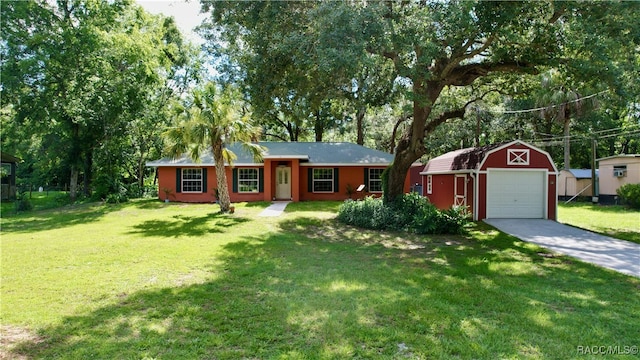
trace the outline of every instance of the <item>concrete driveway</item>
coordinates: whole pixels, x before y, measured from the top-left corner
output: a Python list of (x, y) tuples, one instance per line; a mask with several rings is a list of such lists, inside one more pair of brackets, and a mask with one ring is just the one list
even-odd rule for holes
[(640, 245), (630, 242), (616, 239), (569, 226), (551, 220), (533, 219), (484, 219), (485, 222), (508, 234), (512, 235), (524, 241), (534, 243), (558, 253), (574, 257), (583, 261), (591, 263), (626, 274), (640, 277)]

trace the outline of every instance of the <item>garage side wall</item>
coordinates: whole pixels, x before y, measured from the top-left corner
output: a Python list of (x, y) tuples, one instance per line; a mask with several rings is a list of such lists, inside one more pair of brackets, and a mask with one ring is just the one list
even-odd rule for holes
[(557, 174), (552, 172), (548, 174), (548, 178), (547, 182), (548, 186), (547, 207), (547, 218), (553, 220), (557, 220)]
[[(451, 173), (447, 174), (439, 174), (423, 175), (422, 183), (424, 191), (424, 196), (428, 198), (431, 203), (439, 209), (444, 210), (448, 209), (455, 205), (456, 191), (456, 173)], [(465, 176), (466, 182), (464, 191), (458, 188), (458, 195), (466, 194), (466, 197), (465, 201), (468, 212), (472, 214), (474, 213), (474, 192), (475, 188), (474, 179), (470, 173), (458, 173), (457, 176)], [(428, 193), (428, 180), (431, 176), (431, 193)]]
[(423, 176), (423, 187), (425, 195), (433, 205), (440, 209), (448, 209), (453, 205), (454, 193), (454, 174), (432, 174), (431, 177), (432, 184), (431, 185), (431, 194), (427, 193), (427, 182), (428, 176)]

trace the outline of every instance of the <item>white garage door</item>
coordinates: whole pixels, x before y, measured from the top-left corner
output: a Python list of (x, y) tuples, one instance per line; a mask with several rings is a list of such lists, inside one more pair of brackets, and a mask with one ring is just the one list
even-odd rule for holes
[(546, 171), (507, 171), (489, 170), (487, 176), (487, 218), (545, 218), (546, 188), (545, 183)]

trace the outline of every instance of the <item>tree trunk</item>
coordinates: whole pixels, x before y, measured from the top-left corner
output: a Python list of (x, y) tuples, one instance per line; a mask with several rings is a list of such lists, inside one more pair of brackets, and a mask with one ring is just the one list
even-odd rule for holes
[(72, 165), (71, 169), (69, 187), (69, 193), (71, 202), (75, 202), (77, 198), (77, 192), (78, 174), (79, 172), (75, 165)]
[(324, 127), (324, 123), (319, 110), (318, 109), (315, 113), (316, 120), (315, 121), (315, 141), (318, 142), (322, 142), (323, 140)]
[(392, 154), (395, 152), (396, 146), (396, 140), (398, 128), (399, 128), (401, 124), (409, 119), (409, 115), (404, 115), (404, 114), (399, 117), (394, 126), (392, 132), (390, 139), (389, 146), (389, 153)]
[[(427, 152), (424, 143), (427, 127), (427, 120), (432, 110), (433, 105), (441, 93), (443, 86), (436, 82), (426, 82), (415, 79), (413, 89), (414, 93), (413, 110), (413, 121), (407, 129), (398, 143), (395, 152), (394, 160), (387, 171), (387, 186), (384, 200), (388, 203), (403, 195), (404, 191), (404, 186), (407, 174), (412, 164)], [(433, 124), (429, 123), (429, 129), (434, 129), (439, 124)]]
[(85, 158), (84, 169), (83, 188), (84, 186), (83, 192), (85, 196), (89, 197), (91, 194), (91, 190), (90, 185), (91, 187), (92, 169), (92, 151), (88, 150)]
[(479, 108), (477, 108), (476, 115), (476, 127), (474, 137), (474, 142), (473, 146), (476, 147), (480, 146), (480, 141), (481, 127), (482, 119), (479, 110)]
[(212, 145), (213, 154), (215, 161), (216, 175), (218, 192), (218, 196), (217, 200), (220, 207), (221, 212), (225, 213), (229, 212), (231, 203), (230, 198), (224, 162), (223, 153), (223, 146), (222, 142), (213, 142)]
[(364, 136), (363, 121), (365, 116), (366, 110), (366, 109), (367, 108), (363, 107), (358, 110), (356, 117), (357, 135), (357, 144), (362, 145), (364, 145)]
[(566, 117), (564, 123), (564, 169), (568, 170), (569, 168), (570, 170), (570, 118)]
[(138, 161), (138, 172), (137, 177), (138, 175), (138, 184), (140, 193), (136, 195), (140, 197), (142, 197), (144, 193), (144, 169), (145, 171), (144, 162), (144, 153), (143, 153), (139, 156)]

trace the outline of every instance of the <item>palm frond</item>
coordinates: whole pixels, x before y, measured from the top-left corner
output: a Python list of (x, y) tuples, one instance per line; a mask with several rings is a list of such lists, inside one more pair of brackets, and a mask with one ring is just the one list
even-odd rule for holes
[(258, 144), (249, 142), (245, 142), (241, 144), (246, 152), (247, 151), (253, 158), (256, 163), (262, 162), (263, 160), (264, 155), (267, 150), (267, 148)]
[(233, 166), (234, 161), (237, 159), (237, 155), (232, 151), (225, 147), (222, 151), (223, 151), (223, 157), (226, 162), (231, 166)]

